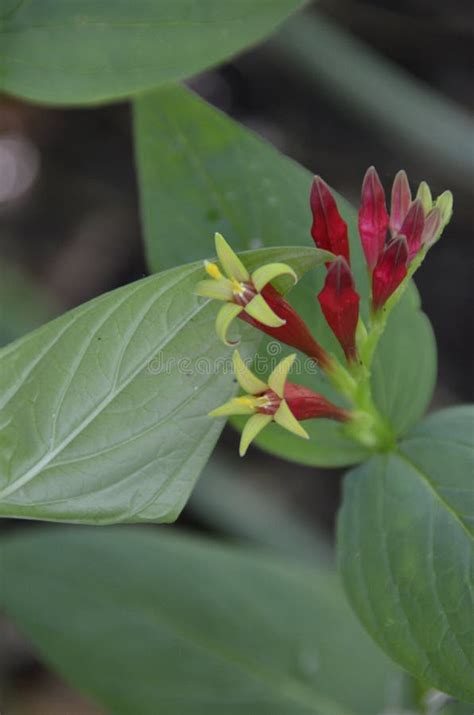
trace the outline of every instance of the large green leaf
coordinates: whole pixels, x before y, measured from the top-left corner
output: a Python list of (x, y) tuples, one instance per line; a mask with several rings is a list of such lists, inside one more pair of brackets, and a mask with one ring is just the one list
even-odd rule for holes
[[(190, 264), (137, 282), (90, 301), (0, 351), (0, 515), (90, 523), (106, 523), (124, 521), (169, 521), (175, 519), (185, 502), (222, 429), (223, 421), (206, 417), (208, 412), (233, 394), (235, 386), (229, 364), (225, 370), (231, 351), (218, 341), (214, 327), (215, 307), (194, 295), (194, 285), (204, 274), (201, 264)], [(253, 251), (243, 258), (251, 268), (271, 258), (288, 262), (300, 273), (324, 260), (324, 255), (312, 248)], [(259, 339), (256, 333), (239, 321), (243, 334), (242, 351), (247, 356), (254, 354)]]
[(332, 572), (314, 572), (265, 556), (186, 537), (130, 528), (93, 530), (73, 529), (36, 530), (4, 541), (1, 550), (3, 580), (0, 603), (44, 658), (66, 678), (114, 715), (276, 715), (376, 715), (396, 703), (401, 675), (372, 643), (351, 614)]
[(293, 11), (303, 4), (301, 0), (185, 0), (3, 0), (0, 9), (0, 90), (38, 101), (65, 104), (93, 103), (128, 96), (198, 72), (217, 63), (265, 37)]
[(339, 519), (340, 564), (347, 592), (357, 613), (368, 630), (388, 654), (421, 680), (468, 702), (474, 702), (474, 410), (468, 406), (441, 411), (428, 418), (402, 442), (398, 453), (376, 457), (347, 476), (342, 510)]
[[(310, 172), (279, 153), (266, 143), (183, 88), (174, 86), (135, 101), (135, 126), (142, 209), (148, 258), (153, 271), (212, 253), (212, 233), (219, 229), (237, 250), (260, 246), (312, 243), (309, 236), (310, 218), (308, 198), (311, 180)], [(416, 290), (412, 289), (397, 309), (380, 346), (374, 370), (375, 398), (400, 434), (417, 423), (431, 398), (436, 364), (435, 346), (428, 321), (419, 309)], [(275, 426), (263, 431), (256, 443), (275, 454), (306, 464), (334, 466), (354, 463), (368, 457), (365, 450), (342, 435), (338, 424), (320, 420), (305, 423), (312, 440), (305, 442)], [(312, 327), (319, 340), (330, 350), (340, 355), (339, 347), (326, 324), (315, 297), (325, 277), (322, 270), (305, 277), (290, 295), (290, 299)], [(338, 204), (350, 227), (352, 262), (366, 313), (368, 290), (365, 265), (357, 234), (355, 210), (341, 198)], [(297, 380), (337, 400), (322, 376), (313, 372), (303, 360)], [(273, 359), (289, 352), (266, 340), (261, 352), (260, 366), (266, 362), (269, 371)]]

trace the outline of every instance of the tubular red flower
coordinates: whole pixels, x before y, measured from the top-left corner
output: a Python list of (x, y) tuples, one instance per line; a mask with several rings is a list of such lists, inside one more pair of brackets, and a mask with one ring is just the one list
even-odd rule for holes
[(380, 257), (372, 276), (372, 304), (374, 312), (380, 310), (384, 305), (387, 300), (398, 287), (407, 274), (408, 250), (407, 242), (405, 237), (401, 235), (391, 240)]
[(292, 383), (286, 383), (285, 387), (284, 396), (292, 413), (298, 421), (316, 418), (325, 418), (343, 422), (349, 419), (349, 412), (335, 405), (319, 394), (303, 386)]
[(310, 389), (295, 383), (286, 382), (284, 386), (284, 392), (282, 397), (276, 394), (272, 389), (268, 389), (258, 395), (259, 398), (266, 398), (266, 403), (256, 407), (256, 412), (262, 414), (274, 416), (279, 408), (283, 399), (285, 400), (291, 412), (298, 422), (310, 419), (323, 418), (330, 419), (343, 422), (349, 419), (350, 413), (346, 410), (335, 405), (320, 394), (314, 392)]
[(368, 266), (372, 271), (384, 247), (389, 219), (385, 203), (385, 193), (377, 173), (374, 167), (370, 167), (364, 178), (358, 220), (359, 231), (362, 245)]
[(284, 325), (276, 328), (270, 327), (259, 322), (243, 311), (238, 317), (277, 340), (286, 344), (302, 352), (310, 357), (323, 368), (329, 367), (331, 361), (326, 351), (314, 338), (305, 322), (277, 290), (268, 284), (262, 291), (262, 295), (270, 307), (278, 317), (285, 321)]
[(359, 313), (359, 296), (354, 287), (354, 281), (349, 266), (344, 258), (338, 257), (329, 267), (324, 286), (318, 295), (318, 299), (323, 313), (328, 323), (341, 345), (348, 360), (356, 360), (356, 348), (355, 337)]
[(392, 238), (399, 234), (402, 225), (410, 206), (412, 200), (410, 187), (405, 170), (400, 170), (395, 177), (392, 188), (391, 200), (390, 227)]
[(208, 414), (213, 417), (226, 417), (232, 415), (248, 415), (249, 419), (243, 429), (238, 453), (243, 457), (250, 444), (267, 425), (274, 422), (296, 436), (309, 439), (309, 435), (301, 425), (301, 421), (314, 418), (324, 418), (345, 421), (350, 419), (352, 415), (347, 411), (338, 407), (310, 389), (288, 382), (287, 377), (296, 358), (296, 353), (285, 357), (273, 370), (265, 383), (251, 372), (236, 350), (233, 355), (234, 373), (237, 381), (246, 394), (233, 398), (214, 409)]
[(340, 215), (334, 198), (327, 184), (317, 175), (313, 181), (310, 198), (310, 202), (313, 219), (311, 234), (317, 247), (331, 252), (338, 256), (343, 256), (349, 264), (350, 262), (348, 236), (347, 225)]
[(423, 205), (420, 199), (416, 199), (411, 205), (400, 230), (400, 234), (406, 237), (408, 249), (408, 261), (410, 262), (420, 249), (422, 242), (422, 238), (425, 220)]

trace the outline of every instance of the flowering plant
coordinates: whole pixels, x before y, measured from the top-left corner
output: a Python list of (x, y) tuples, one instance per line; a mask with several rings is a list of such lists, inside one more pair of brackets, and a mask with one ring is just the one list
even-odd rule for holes
[[(0, 3), (0, 90), (36, 104), (25, 111), (25, 128), (47, 102), (60, 107), (129, 98), (133, 108), (133, 134), (146, 261), (151, 275), (89, 300), (0, 349), (0, 516), (19, 522), (0, 538), (0, 606), (40, 659), (108, 713), (127, 715), (471, 715), (474, 698), (474, 515), (472, 406), (454, 406), (423, 417), (432, 399), (436, 376), (436, 341), (412, 278), (449, 223), (454, 200), (447, 190), (434, 199), (424, 180), (413, 195), (404, 170), (395, 175), (388, 209), (381, 180), (373, 167), (364, 176), (358, 212), (324, 182), (175, 82), (209, 67), (262, 38), (304, 2), (300, 0), (124, 0), (4, 1)], [(280, 472), (292, 484), (294, 463), (306, 466), (305, 479), (319, 479), (314, 467), (347, 467), (338, 518), (335, 551), (277, 500), (274, 464), (255, 448), (281, 458)], [(313, 63), (326, 43), (336, 62), (322, 52), (325, 81), (339, 71), (350, 83), (351, 63), (340, 60), (345, 45), (324, 20), (310, 13), (294, 20), (292, 60), (303, 57), (306, 37)], [(431, 100), (423, 87), (423, 118), (417, 138), (424, 147), (439, 147), (461, 175), (469, 166), (445, 119), (455, 110)], [(246, 547), (222, 544), (159, 525), (176, 521), (187, 504), (188, 524), (285, 552), (284, 559)], [(228, 416), (240, 434), (240, 457), (215, 446)], [(386, 112), (405, 138), (413, 108), (401, 118), (377, 98), (377, 113)], [(10, 683), (0, 695), (0, 711), (20, 712)], [(2, 188), (16, 182), (10, 141), (0, 158), (10, 173)], [(431, 138), (425, 115), (429, 106), (438, 128)], [(261, 498), (261, 474), (266, 469), (271, 486)], [(365, 75), (366, 53), (358, 52), (358, 76)], [(204, 261), (214, 233), (216, 258)], [(57, 522), (52, 528), (36, 528), (31, 521)]]
[(205, 268), (212, 280), (201, 280), (196, 287), (197, 295), (225, 302), (216, 319), (216, 334), (226, 345), (233, 345), (226, 336), (230, 323), (235, 317), (239, 317), (275, 339), (306, 354), (325, 374), (328, 380), (351, 405), (352, 410), (342, 410), (306, 388), (290, 384), (285, 390), (272, 387), (278, 368), (285, 379), (296, 355), (287, 358), (273, 370), (267, 385), (250, 374), (238, 353), (234, 353), (234, 371), (241, 387), (257, 397), (236, 398), (210, 413), (215, 417), (246, 414), (253, 415), (243, 430), (240, 453), (244, 455), (251, 440), (273, 420), (290, 431), (306, 438), (310, 437), (297, 423), (303, 419), (326, 418), (343, 422), (346, 433), (353, 439), (376, 452), (395, 448), (396, 435), (392, 427), (380, 413), (373, 400), (370, 381), (373, 357), (391, 312), (407, 289), (410, 279), (451, 219), (453, 201), (451, 192), (446, 191), (434, 201), (426, 181), (421, 183), (414, 201), (405, 171), (398, 172), (393, 183), (390, 217), (387, 211), (384, 191), (376, 170), (371, 166), (364, 177), (358, 225), (361, 243), (366, 260), (371, 290), (369, 315), (367, 326), (359, 313), (360, 297), (351, 271), (347, 223), (342, 219), (330, 189), (319, 176), (313, 180), (310, 199), (313, 221), (311, 231), (316, 247), (330, 252), (324, 285), (317, 297), (327, 323), (337, 339), (345, 356), (345, 365), (323, 348), (314, 338), (308, 325), (270, 283), (280, 275), (290, 275), (296, 283), (297, 276), (290, 266), (282, 263), (270, 263), (259, 267), (250, 274), (220, 233), (215, 236), (216, 252), (227, 277), (224, 277), (216, 264), (205, 261)]

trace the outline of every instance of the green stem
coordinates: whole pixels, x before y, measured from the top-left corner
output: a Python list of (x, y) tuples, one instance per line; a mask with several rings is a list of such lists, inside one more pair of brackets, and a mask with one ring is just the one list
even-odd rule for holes
[(351, 373), (336, 358), (332, 358), (325, 372), (332, 385), (350, 402), (352, 407), (351, 418), (344, 426), (345, 433), (354, 440), (375, 451), (385, 451), (395, 445), (395, 435), (389, 422), (381, 415), (374, 402), (372, 394), (370, 379), (370, 372), (363, 363), (351, 363)]
[(374, 355), (380, 339), (384, 332), (389, 316), (402, 297), (406, 290), (412, 277), (416, 271), (421, 265), (428, 251), (428, 247), (425, 247), (418, 253), (412, 261), (408, 269), (406, 277), (390, 297), (381, 310), (371, 315), (370, 328), (367, 337), (360, 347), (360, 353), (362, 362), (366, 369), (370, 372)]
[(345, 426), (346, 433), (353, 439), (376, 451), (384, 451), (393, 447), (396, 439), (393, 429), (388, 421), (379, 411), (374, 402), (370, 380), (374, 356), (391, 313), (404, 294), (415, 271), (421, 266), (429, 247), (425, 247), (418, 253), (409, 266), (406, 277), (390, 297), (381, 310), (371, 314), (368, 330), (360, 319), (357, 329), (357, 342), (360, 362), (351, 363), (348, 369), (332, 356), (324, 370), (333, 387), (349, 401), (353, 409), (351, 419)]
[(395, 445), (396, 438), (392, 427), (388, 420), (378, 410), (373, 399), (370, 374), (366, 369), (362, 368), (360, 378), (357, 384), (357, 390), (354, 396), (354, 408), (352, 418), (345, 426), (346, 433), (353, 439), (374, 451), (387, 451)]

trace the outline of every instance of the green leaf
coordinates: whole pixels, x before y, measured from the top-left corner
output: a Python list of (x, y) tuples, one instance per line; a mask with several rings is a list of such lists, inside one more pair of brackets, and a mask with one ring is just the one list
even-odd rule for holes
[(415, 426), (423, 415), (436, 385), (437, 369), (437, 358), (436, 341), (429, 319), (420, 309), (419, 300), (416, 300), (416, 290), (407, 295), (391, 316), (386, 331), (383, 335), (374, 360), (372, 375), (372, 383), (376, 402), (383, 413), (390, 416), (398, 435), (402, 435)]
[(403, 441), (397, 454), (378, 456), (346, 476), (343, 506), (339, 519), (340, 564), (346, 590), (354, 608), (367, 629), (388, 654), (419, 679), (464, 701), (474, 702), (474, 486), (472, 478), (474, 463), (474, 411), (471, 406), (445, 409), (428, 418)]
[(114, 715), (244, 715), (375, 715), (392, 706), (401, 675), (376, 648), (353, 617), (331, 572), (308, 570), (269, 557), (204, 541), (141, 529), (73, 529), (38, 530), (3, 541), (1, 552), (4, 581), (0, 594), (0, 605), (48, 663), (70, 682)]
[(0, 11), (0, 90), (37, 101), (64, 104), (95, 103), (129, 96), (196, 73), (229, 57), (262, 39), (302, 4), (302, 0), (201, 0), (88, 0), (69, 0), (65, 3), (54, 0), (6, 0), (2, 0)]
[[(183, 506), (222, 429), (224, 421), (207, 418), (207, 413), (235, 393), (229, 350), (218, 341), (214, 330), (215, 307), (194, 294), (195, 283), (205, 274), (201, 264), (190, 264), (137, 282), (97, 298), (51, 322), (0, 351), (0, 515), (99, 524), (123, 521), (172, 521)], [(298, 274), (322, 261), (325, 254), (309, 248), (272, 251), (258, 250), (242, 257), (250, 269), (265, 262), (268, 255), (290, 263)], [(253, 356), (259, 336), (238, 320), (234, 331), (242, 333), (242, 355)]]
[[(216, 110), (182, 87), (172, 87), (135, 100), (135, 131), (145, 240), (150, 266), (154, 271), (186, 260), (205, 257), (212, 253), (212, 236), (215, 230), (221, 232), (235, 249), (277, 245), (312, 243), (309, 232), (311, 221), (308, 198), (312, 176), (307, 170), (280, 154), (266, 143)], [(431, 398), (436, 364), (436, 351), (428, 321), (419, 309), (416, 291), (413, 287), (395, 312), (384, 337), (375, 363), (374, 388), (377, 402), (391, 420), (397, 432), (402, 433), (419, 420)], [(323, 420), (315, 420), (304, 423), (312, 440), (304, 441), (273, 424), (255, 439), (258, 445), (275, 454), (307, 465), (340, 466), (362, 461), (369, 455), (367, 451), (342, 435), (340, 425)], [(308, 322), (318, 340), (327, 348), (342, 357), (340, 349), (321, 313), (315, 296), (324, 282), (324, 269), (305, 277), (290, 294), (290, 300)], [(350, 228), (352, 262), (366, 315), (368, 288), (365, 264), (358, 236), (356, 211), (341, 197), (339, 207)], [(299, 364), (298, 381), (336, 401), (338, 397), (322, 377), (303, 359)], [(292, 351), (265, 339), (256, 364), (268, 373), (274, 360)], [(416, 399), (412, 398), (416, 384)]]

